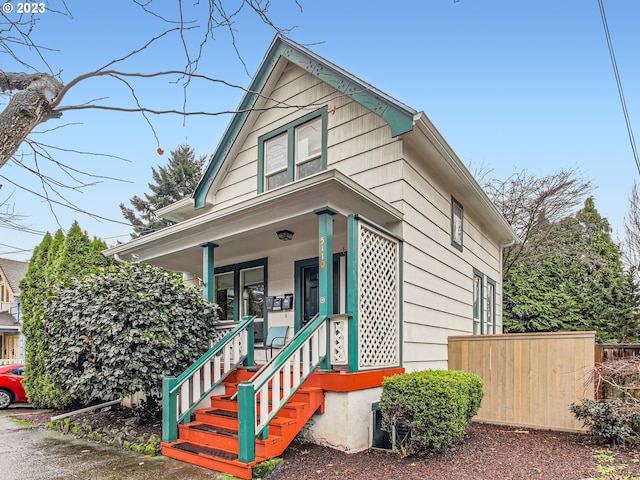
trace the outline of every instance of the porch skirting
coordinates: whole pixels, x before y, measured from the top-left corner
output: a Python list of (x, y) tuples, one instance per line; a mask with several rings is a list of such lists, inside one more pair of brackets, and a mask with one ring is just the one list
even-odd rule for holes
[(325, 406), (324, 413), (313, 416), (300, 433), (300, 437), (308, 442), (334, 448), (349, 453), (354, 453), (366, 450), (372, 446), (373, 434), (373, 411), (372, 406), (379, 401), (382, 391), (382, 380), (386, 377), (404, 373), (404, 368), (391, 369), (352, 373), (341, 372), (329, 373), (313, 373), (306, 384), (321, 386), (325, 391)]

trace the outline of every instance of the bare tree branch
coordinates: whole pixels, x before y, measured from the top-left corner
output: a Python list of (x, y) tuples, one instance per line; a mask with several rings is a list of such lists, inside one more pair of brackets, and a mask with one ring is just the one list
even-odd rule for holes
[[(32, 140), (30, 136), (35, 127), (49, 120), (60, 118), (63, 112), (91, 109), (141, 114), (159, 143), (150, 115), (204, 115), (213, 116), (240, 113), (226, 109), (218, 111), (188, 110), (188, 87), (195, 79), (246, 91), (244, 88), (226, 81), (197, 73), (208, 42), (216, 39), (216, 32), (222, 32), (227, 36), (236, 55), (248, 76), (248, 70), (236, 42), (237, 26), (243, 12), (248, 12), (269, 28), (280, 33), (287, 33), (292, 30), (278, 27), (269, 17), (270, 0), (200, 1), (189, 3), (178, 0), (177, 5), (167, 6), (166, 2), (155, 2), (151, 0), (132, 0), (132, 4), (162, 26), (158, 33), (123, 55), (118, 55), (98, 68), (65, 82), (48, 62), (47, 55), (58, 50), (34, 41), (40, 19), (39, 15), (27, 15), (10, 18), (2, 12), (0, 18), (0, 51), (25, 68), (28, 72), (13, 72), (0, 70), (0, 91), (10, 94), (6, 107), (0, 113), (0, 169), (11, 159), (38, 177), (42, 191), (38, 196), (48, 202), (51, 208), (56, 205), (74, 208), (64, 197), (64, 190), (77, 190), (93, 185), (96, 181), (85, 181), (82, 176), (88, 174), (69, 167), (49, 153), (54, 148)], [(168, 39), (175, 39), (182, 48), (183, 67), (150, 73), (125, 72), (115, 68), (154, 48)], [(66, 103), (69, 92), (84, 81), (109, 76), (127, 87), (133, 105), (108, 105), (107, 96), (73, 104)], [(146, 80), (165, 77), (182, 86), (182, 106), (175, 108), (156, 108), (139, 96), (142, 86), (133, 80)], [(57, 14), (73, 19), (65, 0), (48, 0), (47, 15)], [(46, 175), (38, 162), (45, 160), (51, 162), (62, 172), (64, 180), (58, 180)], [(300, 106), (271, 102), (276, 104), (268, 108), (312, 108), (313, 106)], [(22, 144), (30, 151), (23, 152), (21, 158), (14, 158)], [(27, 186), (18, 186), (27, 192), (35, 193)], [(302, 10), (298, 0), (291, 1)], [(27, 156), (33, 162), (27, 167)]]
[(637, 276), (640, 269), (640, 188), (635, 180), (629, 198), (629, 207), (624, 219), (624, 238), (621, 245), (624, 265), (628, 268), (632, 268)]
[(561, 220), (569, 215), (577, 206), (581, 205), (593, 189), (591, 182), (584, 179), (578, 170), (569, 169), (541, 177), (537, 177), (524, 170), (515, 173), (505, 180), (493, 178), (486, 180), (483, 185), (485, 190), (514, 230), (520, 240), (520, 244), (505, 250), (503, 258), (503, 274), (506, 276), (516, 260), (527, 251), (528, 242), (533, 235), (548, 235), (550, 231), (548, 226)]

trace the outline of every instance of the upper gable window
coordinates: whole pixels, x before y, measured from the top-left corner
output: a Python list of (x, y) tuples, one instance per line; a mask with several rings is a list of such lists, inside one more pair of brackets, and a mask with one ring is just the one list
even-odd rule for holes
[(456, 200), (452, 196), (451, 203), (451, 244), (456, 248), (462, 252), (463, 246), (463, 208), (461, 204)]
[(259, 138), (259, 170), (258, 175), (259, 179), (258, 192), (272, 189), (319, 172), (326, 168), (326, 108), (318, 112), (314, 112)]

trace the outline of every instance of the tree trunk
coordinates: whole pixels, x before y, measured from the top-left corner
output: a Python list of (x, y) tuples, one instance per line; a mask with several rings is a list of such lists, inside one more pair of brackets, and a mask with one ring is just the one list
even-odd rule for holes
[(63, 88), (63, 84), (48, 74), (7, 73), (0, 71), (0, 87), (3, 92), (18, 91), (11, 99), (4, 111), (0, 112), (0, 169), (13, 156), (22, 143), (36, 126), (52, 118), (59, 118), (62, 113), (54, 111), (53, 101)]

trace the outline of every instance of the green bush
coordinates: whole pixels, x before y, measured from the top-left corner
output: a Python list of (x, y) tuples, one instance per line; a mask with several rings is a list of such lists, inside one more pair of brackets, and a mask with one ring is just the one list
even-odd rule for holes
[(461, 441), (471, 420), (477, 413), (484, 395), (482, 380), (477, 375), (460, 371), (430, 370), (398, 375), (383, 380), (383, 390), (379, 405), (382, 415), (383, 429), (391, 434), (396, 431), (395, 448), (405, 455), (427, 451), (440, 451), (455, 443)]
[(637, 405), (620, 399), (606, 400), (598, 400), (584, 399), (580, 404), (576, 403), (571, 404), (570, 409), (576, 419), (582, 421), (584, 426), (588, 428), (590, 433), (607, 442), (617, 445), (624, 445), (628, 440), (640, 438), (640, 413), (637, 409)]
[(49, 353), (49, 359), (45, 372), (53, 381), (58, 389), (79, 405), (87, 405), (119, 398), (139, 392), (146, 393), (149, 416), (160, 411), (157, 404), (161, 393), (163, 376), (180, 374), (209, 348), (209, 341), (214, 335), (214, 326), (217, 319), (217, 307), (201, 298), (195, 288), (183, 284), (181, 276), (149, 265), (124, 264), (108, 268), (102, 273), (71, 280), (68, 286), (57, 287), (42, 316), (42, 327), (45, 334), (43, 343)]

